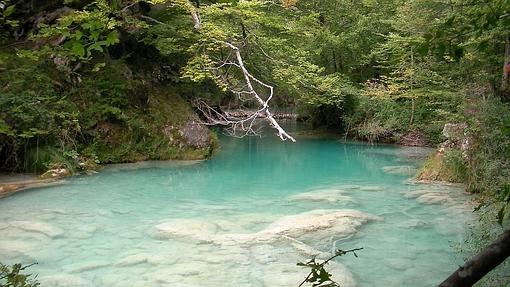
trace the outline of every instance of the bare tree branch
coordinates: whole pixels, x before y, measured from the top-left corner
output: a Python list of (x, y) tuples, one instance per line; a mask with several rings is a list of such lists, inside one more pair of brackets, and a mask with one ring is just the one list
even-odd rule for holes
[(467, 261), (466, 261), (464, 265), (460, 267), (444, 281), (438, 287), (467, 287), (472, 286), (484, 276), (510, 256), (510, 229), (505, 231), (502, 235), (474, 257)]
[[(226, 85), (232, 93), (236, 94), (241, 101), (243, 95), (248, 95), (258, 103), (262, 108), (241, 119), (235, 119), (221, 112), (216, 110), (203, 101), (194, 101), (195, 106), (209, 122), (208, 125), (220, 125), (229, 126), (229, 134), (236, 136), (236, 131), (241, 130), (244, 135), (259, 135), (258, 131), (254, 131), (254, 125), (257, 118), (262, 117), (266, 119), (269, 123), (277, 132), (277, 136), (283, 141), (288, 140), (295, 142), (297, 141), (283, 129), (275, 119), (269, 108), (269, 102), (272, 98), (274, 94), (274, 87), (263, 82), (251, 75), (245, 66), (242, 56), (238, 47), (227, 41), (222, 43), (230, 48), (231, 52), (227, 58), (218, 66), (212, 69), (217, 74), (219, 74), (220, 69), (224, 67), (230, 68), (235, 67), (241, 70), (244, 78), (245, 85), (242, 90), (236, 90), (229, 82), (225, 75), (217, 75)], [(197, 30), (203, 26), (199, 14), (198, 9), (190, 3), (190, 11), (194, 27)], [(262, 99), (253, 86), (252, 81), (270, 90), (269, 95), (266, 100)], [(232, 51), (235, 56), (235, 61), (230, 60)]]
[[(232, 44), (228, 42), (224, 42), (225, 45), (232, 49), (234, 53), (237, 60), (237, 63), (243, 74), (248, 91), (252, 96), (262, 107), (258, 112), (262, 113), (269, 122), (272, 127), (277, 130), (277, 135), (281, 140), (285, 140), (290, 139), (293, 143), (296, 140), (286, 132), (278, 123), (274, 118), (272, 113), (269, 110), (269, 102), (272, 98), (274, 94), (274, 87), (263, 82), (259, 80), (249, 73), (244, 64), (239, 48)], [(256, 91), (253, 86), (252, 81), (253, 81), (269, 89), (270, 93), (265, 102), (259, 95)]]

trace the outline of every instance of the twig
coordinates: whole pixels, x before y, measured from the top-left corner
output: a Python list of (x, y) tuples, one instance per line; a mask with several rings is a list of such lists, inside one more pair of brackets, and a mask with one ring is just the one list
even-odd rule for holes
[[(338, 249), (335, 254), (335, 255), (329, 258), (320, 264), (315, 268), (312, 268), (312, 270), (307, 276), (298, 286), (299, 287), (300, 287), (307, 282), (313, 274), (316, 269), (324, 267), (327, 263), (337, 257), (344, 255), (348, 253), (353, 253), (354, 256), (357, 257), (356, 251), (362, 250), (364, 248), (354, 248), (356, 249), (344, 250), (346, 251)], [(333, 281), (333, 283), (337, 284), (338, 285), (337, 283)]]

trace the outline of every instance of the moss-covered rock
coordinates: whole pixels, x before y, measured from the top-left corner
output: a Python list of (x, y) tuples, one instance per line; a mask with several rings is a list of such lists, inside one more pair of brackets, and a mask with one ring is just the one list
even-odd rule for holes
[(121, 120), (106, 120), (98, 123), (93, 132), (94, 136), (94, 143), (89, 147), (90, 153), (95, 153), (101, 163), (109, 163), (130, 162), (146, 160), (191, 159), (205, 159), (211, 154), (215, 144), (210, 130), (200, 123), (197, 116), (187, 102), (169, 87), (162, 86), (155, 88), (146, 89), (147, 107), (128, 108), (124, 112), (125, 117)]
[(437, 181), (455, 183), (461, 183), (465, 181), (467, 172), (465, 162), (462, 156), (462, 152), (455, 149), (449, 149), (443, 151), (439, 150), (428, 159), (418, 173), (417, 179), (421, 181)]
[(443, 181), (448, 182), (452, 181), (453, 177), (445, 166), (443, 158), (443, 154), (439, 153), (436, 153), (430, 157), (425, 163), (418, 173), (417, 179), (421, 181)]

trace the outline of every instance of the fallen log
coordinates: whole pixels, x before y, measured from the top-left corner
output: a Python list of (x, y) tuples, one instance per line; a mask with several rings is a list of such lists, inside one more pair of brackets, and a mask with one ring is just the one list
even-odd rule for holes
[(500, 264), (507, 258), (510, 256), (510, 229), (505, 231), (502, 235), (474, 257), (469, 260), (463, 265), (460, 267), (444, 281), (438, 287), (468, 287), (472, 286), (484, 276)]

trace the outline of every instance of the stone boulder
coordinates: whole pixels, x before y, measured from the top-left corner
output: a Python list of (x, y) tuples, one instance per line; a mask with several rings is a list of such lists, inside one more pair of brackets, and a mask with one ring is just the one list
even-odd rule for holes
[(442, 143), (441, 147), (439, 148), (439, 152), (443, 152), (446, 148), (456, 148), (462, 151), (466, 151), (469, 147), (469, 139), (467, 135), (467, 124), (463, 123), (454, 124), (450, 123), (446, 123), (444, 127), (442, 133), (446, 140), (446, 141)]
[(425, 135), (421, 132), (417, 130), (411, 130), (406, 134), (401, 137), (399, 143), (404, 146), (417, 147), (427, 146), (427, 141)]
[(190, 118), (179, 131), (180, 135), (186, 144), (191, 147), (198, 148), (205, 148), (209, 146), (211, 142), (211, 138), (210, 136), (209, 129), (196, 118)]

